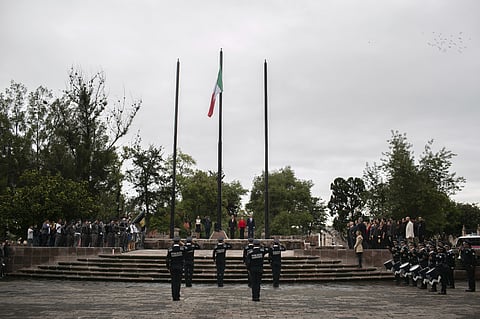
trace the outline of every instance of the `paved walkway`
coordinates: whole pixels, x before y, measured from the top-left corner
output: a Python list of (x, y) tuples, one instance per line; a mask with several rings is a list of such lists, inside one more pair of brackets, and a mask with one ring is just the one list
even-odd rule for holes
[(245, 285), (227, 285), (221, 289), (211, 285), (195, 285), (190, 288), (181, 287), (182, 300), (175, 302), (171, 301), (170, 285), (153, 283), (134, 283), (40, 280), (7, 280), (0, 280), (0, 319), (19, 318), (134, 318), (138, 319), (149, 318), (279, 318), (340, 318), (344, 319), (363, 318), (373, 319), (384, 318), (434, 318), (438, 319), (469, 318), (480, 318), (480, 292), (471, 293), (463, 292), (467, 285), (463, 282), (458, 282), (457, 289), (448, 290), (445, 296), (411, 287), (397, 286), (392, 281), (313, 284), (282, 285), (278, 290), (266, 285), (262, 286), (260, 303), (251, 301), (251, 290)]

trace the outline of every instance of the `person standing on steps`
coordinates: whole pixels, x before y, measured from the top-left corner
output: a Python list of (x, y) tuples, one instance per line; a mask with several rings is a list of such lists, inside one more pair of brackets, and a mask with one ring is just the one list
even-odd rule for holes
[(225, 243), (223, 237), (219, 237), (218, 240), (217, 246), (214, 248), (213, 253), (213, 260), (216, 264), (217, 282), (218, 287), (223, 287), (223, 283), (226, 261), (226, 252), (227, 250), (232, 248), (232, 245)]
[(252, 297), (252, 301), (260, 301), (260, 293), (261, 283), (263, 271), (264, 257), (267, 252), (264, 248), (260, 246), (260, 241), (255, 239), (253, 243), (254, 245), (253, 249), (247, 256), (247, 265), (250, 270), (251, 281)]
[(278, 239), (274, 239), (274, 241), (273, 245), (269, 248), (268, 255), (268, 259), (270, 263), (272, 271), (273, 281), (273, 287), (277, 288), (279, 287), (279, 283), (281, 271), (281, 253), (286, 250), (285, 246), (281, 245)]
[(186, 244), (183, 246), (184, 250), (184, 269), (185, 283), (186, 287), (191, 287), (192, 285), (193, 274), (194, 266), (194, 253), (196, 249), (200, 249), (200, 246), (196, 243), (193, 242), (191, 237), (186, 238)]
[(169, 269), (171, 277), (171, 285), (172, 295), (173, 301), (180, 301), (180, 290), (182, 278), (182, 274), (184, 265), (184, 248), (180, 244), (180, 238), (176, 236), (173, 240), (173, 244), (168, 250), (166, 260), (166, 265), (167, 269)]
[(253, 244), (254, 239), (252, 238), (248, 238), (248, 242), (247, 246), (244, 247), (243, 252), (243, 262), (245, 265), (247, 269), (247, 275), (248, 283), (248, 287), (251, 287), (251, 281), (250, 272), (249, 268), (247, 264), (247, 258), (248, 254), (250, 254), (253, 249), (254, 245)]
[(354, 247), (354, 249), (358, 259), (358, 268), (362, 268), (363, 250), (363, 241), (362, 232), (359, 230), (357, 230), (356, 233), (356, 241)]

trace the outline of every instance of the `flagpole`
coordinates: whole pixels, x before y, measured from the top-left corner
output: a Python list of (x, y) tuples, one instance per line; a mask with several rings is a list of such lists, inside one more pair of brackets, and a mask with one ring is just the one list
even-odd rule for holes
[(265, 59), (264, 66), (264, 118), (265, 140), (265, 167), (264, 176), (265, 186), (264, 199), (265, 205), (264, 203), (265, 225), (265, 238), (270, 238), (269, 221), (269, 188), (268, 179), (269, 175), (268, 162), (268, 105), (267, 82), (267, 62)]
[(176, 193), (176, 171), (177, 149), (177, 136), (178, 114), (178, 107), (179, 85), (179, 78), (180, 64), (179, 59), (177, 59), (176, 78), (175, 106), (174, 123), (174, 132), (173, 155), (173, 162), (172, 185), (171, 207), (170, 222), (170, 238), (174, 238), (174, 219), (175, 215)]
[[(222, 214), (222, 95), (224, 95), (220, 91), (219, 96), (219, 127), (218, 150), (218, 158), (217, 181), (217, 231), (222, 230), (221, 218)], [(221, 48), (220, 53), (220, 69), (222, 72), (222, 78), (223, 76), (223, 52)]]

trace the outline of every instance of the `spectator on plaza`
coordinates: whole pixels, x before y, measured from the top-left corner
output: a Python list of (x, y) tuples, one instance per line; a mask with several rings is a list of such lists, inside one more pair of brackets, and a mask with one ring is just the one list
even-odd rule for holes
[[(362, 217), (359, 217), (356, 231), (357, 230), (361, 231), (362, 238), (366, 238), (366, 226), (364, 222)], [(362, 245), (365, 245), (363, 242)]]
[(411, 222), (410, 217), (406, 217), (405, 220), (406, 220), (405, 235), (407, 241), (409, 242), (413, 242), (414, 240), (415, 235), (414, 234), (414, 225), (412, 221)]
[(354, 247), (354, 249), (358, 259), (358, 268), (362, 268), (363, 250), (363, 239), (362, 234), (360, 230), (357, 230), (356, 233), (356, 241)]
[(57, 223), (55, 225), (55, 239), (54, 246), (57, 247), (64, 246), (64, 242), (63, 238), (64, 232), (64, 226), (62, 220), (63, 219), (59, 219)]
[(248, 235), (247, 233), (248, 238), (254, 238), (255, 226), (255, 221), (253, 217), (253, 215), (249, 215), (251, 216), (248, 218), (246, 223), (247, 229)]
[(230, 239), (234, 239), (237, 227), (237, 222), (234, 215), (232, 214), (228, 224), (229, 229)]
[(47, 246), (48, 244), (49, 239), (50, 235), (50, 223), (48, 219), (43, 222), (40, 232), (40, 246)]
[(244, 239), (245, 235), (246, 222), (243, 217), (240, 217), (240, 220), (238, 221), (239, 237), (240, 239)]
[(422, 217), (418, 217), (418, 222), (417, 220), (416, 226), (418, 237), (419, 242), (423, 242), (425, 241), (426, 231), (426, 226), (425, 222)]
[(199, 239), (201, 238), (201, 227), (202, 221), (200, 217), (200, 216), (197, 215), (197, 216), (195, 220), (195, 228), (196, 238)]
[(28, 247), (32, 247), (33, 246), (34, 232), (34, 228), (32, 224), (28, 229), (27, 232), (27, 245)]
[(354, 223), (355, 222), (351, 221), (347, 224), (347, 241), (348, 247), (349, 249), (353, 249), (354, 241), (353, 237), (353, 233), (352, 231), (354, 228)]
[(209, 239), (211, 230), (212, 223), (209, 216), (205, 216), (203, 220), (204, 227), (205, 233), (205, 238)]
[(89, 220), (85, 220), (82, 226), (81, 227), (81, 246), (84, 247), (89, 247), (91, 239), (91, 231), (90, 224)]
[(183, 226), (186, 231), (187, 236), (190, 236), (191, 234), (191, 222), (187, 219), (185, 219), (183, 225)]

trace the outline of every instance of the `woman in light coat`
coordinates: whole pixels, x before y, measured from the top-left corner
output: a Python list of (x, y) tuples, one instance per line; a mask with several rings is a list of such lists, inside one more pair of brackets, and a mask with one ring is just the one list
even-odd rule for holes
[(358, 268), (362, 268), (363, 247), (362, 242), (363, 244), (363, 239), (361, 231), (356, 231), (356, 236), (357, 234), (356, 241), (354, 247), (354, 249), (358, 259)]

